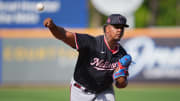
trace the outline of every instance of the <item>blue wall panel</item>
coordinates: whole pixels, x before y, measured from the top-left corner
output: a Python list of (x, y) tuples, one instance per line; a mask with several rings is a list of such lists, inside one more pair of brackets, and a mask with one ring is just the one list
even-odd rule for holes
[[(43, 22), (45, 18), (49, 17), (53, 18), (54, 22), (58, 25), (65, 27), (78, 28), (83, 28), (88, 27), (88, 1), (86, 0), (0, 0), (0, 28), (43, 28)], [(36, 4), (40, 2), (42, 2), (45, 6), (45, 10), (40, 12), (36, 10)]]

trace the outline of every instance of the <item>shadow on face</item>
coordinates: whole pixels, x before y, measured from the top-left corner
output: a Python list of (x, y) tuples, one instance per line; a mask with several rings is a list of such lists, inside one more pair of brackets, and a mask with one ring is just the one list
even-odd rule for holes
[(121, 39), (124, 33), (124, 26), (122, 25), (108, 25), (106, 26), (105, 27), (105, 34), (107, 38), (108, 36), (108, 40), (110, 37), (110, 39), (118, 41)]

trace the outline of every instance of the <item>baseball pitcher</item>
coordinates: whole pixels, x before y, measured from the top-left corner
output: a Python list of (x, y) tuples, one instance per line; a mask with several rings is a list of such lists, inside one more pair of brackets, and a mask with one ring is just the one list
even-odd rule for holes
[(120, 40), (123, 36), (125, 27), (129, 27), (130, 26), (126, 24), (126, 18), (123, 16), (119, 14), (113, 14), (108, 17), (108, 18), (103, 28), (104, 28), (104, 35), (102, 35), (95, 37), (91, 36), (87, 34), (83, 34), (70, 32), (65, 29), (62, 27), (56, 25), (51, 18), (48, 18), (44, 20), (44, 26), (48, 28), (55, 37), (75, 49), (79, 52), (79, 54), (74, 73), (73, 78), (72, 76), (71, 86), (70, 101), (115, 101), (114, 91), (113, 88), (113, 84), (114, 84), (119, 88), (123, 88), (127, 86), (127, 84), (128, 68), (131, 62), (131, 56), (127, 54), (125, 50), (120, 44)]

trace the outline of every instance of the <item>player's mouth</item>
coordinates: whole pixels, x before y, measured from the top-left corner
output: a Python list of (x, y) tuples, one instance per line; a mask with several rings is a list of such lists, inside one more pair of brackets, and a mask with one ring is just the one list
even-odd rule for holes
[(121, 37), (123, 35), (119, 34), (116, 34), (117, 37)]

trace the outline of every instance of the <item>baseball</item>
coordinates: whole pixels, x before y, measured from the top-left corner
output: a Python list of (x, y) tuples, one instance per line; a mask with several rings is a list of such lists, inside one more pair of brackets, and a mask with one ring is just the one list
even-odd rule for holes
[(44, 10), (44, 5), (41, 3), (37, 3), (36, 7), (38, 11), (40, 11)]

